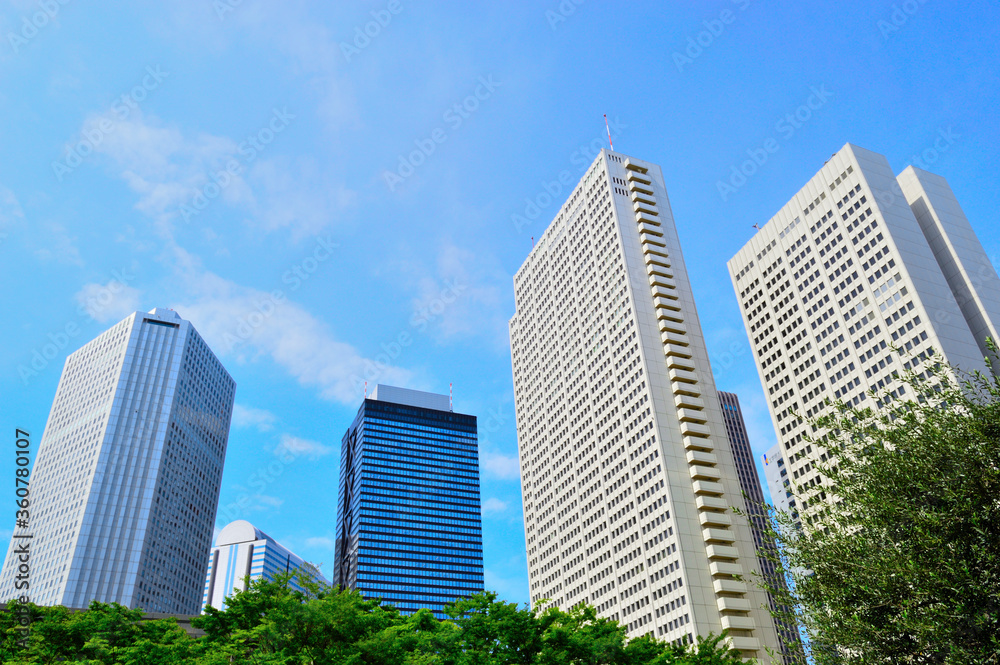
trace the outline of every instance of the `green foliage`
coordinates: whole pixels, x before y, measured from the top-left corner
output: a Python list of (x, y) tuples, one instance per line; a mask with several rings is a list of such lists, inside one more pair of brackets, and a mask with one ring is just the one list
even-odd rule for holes
[(303, 584), (311, 593), (305, 594), (287, 588), (288, 574), (271, 581), (257, 580), (228, 599), (225, 611), (210, 608), (191, 623), (206, 632), (204, 638), (192, 639), (172, 620), (142, 621), (142, 610), (130, 610), (119, 605), (94, 603), (87, 612), (70, 613), (64, 608), (31, 607), (32, 621), (28, 648), (18, 648), (13, 601), (0, 618), (5, 637), (0, 653), (3, 662), (14, 664), (70, 662), (91, 664), (156, 665), (187, 663), (202, 665), (501, 665), (736, 665), (741, 659), (726, 649), (720, 636), (705, 639), (689, 649), (660, 642), (648, 637), (628, 640), (623, 626), (598, 616), (592, 607), (582, 605), (567, 612), (548, 606), (534, 611), (498, 600), (495, 593), (485, 593), (459, 601), (447, 609), (449, 620), (439, 620), (427, 609), (406, 617), (377, 601), (366, 601), (356, 592), (333, 589), (314, 583)]
[[(834, 413), (813, 422), (835, 454), (820, 471), (827, 482), (805, 493), (810, 508), (804, 509), (802, 529), (795, 529), (789, 516), (781, 517), (775, 535), (787, 558), (780, 562), (795, 584), (783, 601), (797, 610), (791, 618), (800, 621), (810, 635), (815, 663), (1000, 663), (1000, 382), (996, 377), (938, 366), (922, 375), (907, 374), (911, 402), (882, 396), (882, 409), (853, 409), (839, 403)], [(768, 589), (780, 597), (782, 588)]]
[(31, 621), (27, 648), (17, 647), (20, 635), (15, 626), (18, 603), (12, 600), (0, 617), (4, 638), (0, 650), (0, 657), (5, 664), (73, 662), (84, 663), (119, 663), (125, 665), (164, 665), (189, 660), (192, 642), (174, 618), (142, 621), (142, 610), (132, 610), (117, 604), (92, 603), (88, 611), (72, 612), (63, 607), (41, 607), (30, 605)]

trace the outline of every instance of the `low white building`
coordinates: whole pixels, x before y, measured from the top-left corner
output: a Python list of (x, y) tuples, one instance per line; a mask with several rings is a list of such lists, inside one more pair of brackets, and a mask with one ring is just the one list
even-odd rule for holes
[[(272, 538), (245, 520), (236, 520), (229, 524), (219, 533), (211, 553), (206, 578), (202, 609), (209, 605), (224, 611), (228, 597), (239, 590), (245, 590), (247, 576), (253, 581), (261, 578), (272, 579), (279, 573), (294, 572), (301, 568), (308, 572), (315, 581), (330, 584), (316, 567), (290, 551)], [(289, 585), (294, 589), (305, 592), (297, 577), (290, 579)]]

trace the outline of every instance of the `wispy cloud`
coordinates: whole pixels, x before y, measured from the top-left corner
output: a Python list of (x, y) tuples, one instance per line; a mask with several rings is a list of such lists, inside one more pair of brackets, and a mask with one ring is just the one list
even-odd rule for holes
[(333, 448), (319, 442), (293, 436), (288, 434), (284, 434), (275, 452), (280, 455), (287, 454), (294, 456), (305, 456), (311, 459), (316, 459), (334, 452)]
[[(190, 134), (175, 126), (168, 126), (156, 117), (137, 110), (128, 118), (119, 122), (94, 149), (109, 159), (121, 177), (139, 197), (134, 207), (154, 221), (161, 235), (172, 238), (178, 228), (198, 220), (207, 206), (226, 206), (241, 213), (244, 220), (255, 230), (269, 232), (287, 228), (294, 240), (327, 229), (344, 209), (355, 204), (356, 195), (341, 182), (329, 179), (312, 159), (289, 160), (280, 156), (279, 147), (254, 143), (249, 136), (233, 138), (201, 132)], [(282, 116), (283, 127), (294, 120), (294, 114), (267, 109), (261, 115), (261, 131), (269, 131), (275, 144), (272, 119), (275, 114)], [(83, 133), (104, 116), (94, 114), (84, 122)]]
[[(202, 269), (197, 259), (178, 248), (177, 253), (180, 274), (187, 284), (190, 295), (173, 308), (191, 321), (213, 349), (224, 356), (234, 357), (241, 362), (254, 362), (265, 356), (282, 367), (303, 385), (317, 388), (322, 398), (354, 405), (360, 393), (355, 378), (361, 376), (370, 360), (364, 357), (351, 345), (336, 339), (325, 323), (286, 297), (279, 302), (275, 300), (272, 293), (244, 287)], [(390, 366), (382, 374), (385, 382), (406, 386), (411, 378), (410, 371)]]
[(250, 407), (235, 402), (233, 409), (232, 420), (232, 426), (239, 428), (244, 428), (253, 427), (263, 432), (272, 430), (277, 418), (274, 414), (267, 410)]
[(24, 212), (15, 194), (9, 189), (0, 184), (0, 234), (5, 233), (14, 226), (24, 221)]
[(75, 298), (82, 310), (87, 312), (94, 320), (100, 323), (106, 323), (110, 321), (116, 321), (141, 308), (142, 293), (137, 289), (124, 284), (115, 278), (105, 284), (93, 283), (86, 284), (76, 293)]
[(503, 318), (504, 295), (500, 285), (510, 281), (510, 276), (503, 271), (493, 254), (474, 250), (446, 241), (437, 250), (430, 264), (413, 258), (404, 260), (392, 266), (393, 271), (409, 276), (407, 282), (413, 285), (411, 322), (420, 330), (431, 329), (442, 342), (460, 339), (487, 336), (487, 341), (492, 345), (506, 346), (506, 322)]
[(51, 261), (78, 266), (84, 265), (80, 252), (76, 244), (77, 237), (70, 234), (66, 227), (61, 224), (53, 222), (48, 222), (41, 225), (39, 229), (42, 232), (37, 235), (35, 241), (41, 245), (34, 253), (40, 260)]
[(334, 539), (327, 537), (310, 537), (305, 540), (305, 546), (311, 548), (333, 550), (335, 546)]
[(482, 505), (482, 512), (484, 515), (489, 514), (499, 514), (505, 512), (508, 507), (507, 503), (495, 497), (489, 497)]
[(488, 475), (499, 479), (508, 480), (518, 479), (520, 475), (519, 462), (518, 457), (506, 456), (495, 452), (485, 451), (480, 453), (480, 467), (483, 472)]

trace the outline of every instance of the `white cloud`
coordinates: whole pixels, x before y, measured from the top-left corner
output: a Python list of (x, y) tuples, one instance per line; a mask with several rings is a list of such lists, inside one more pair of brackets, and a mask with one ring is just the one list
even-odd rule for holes
[[(178, 128), (164, 126), (160, 120), (137, 110), (123, 120), (114, 119), (112, 131), (100, 133), (97, 125), (108, 122), (108, 114), (93, 114), (85, 120), (81, 133), (104, 136), (94, 150), (110, 158), (124, 180), (139, 197), (135, 208), (155, 221), (161, 234), (172, 239), (175, 228), (201, 220), (201, 210), (217, 206), (228, 206), (244, 214), (248, 224), (258, 230), (269, 231), (288, 228), (295, 239), (320, 232), (339, 217), (339, 212), (355, 203), (356, 195), (341, 183), (329, 181), (312, 161), (303, 159), (292, 162), (281, 157), (278, 145), (268, 146), (261, 152), (243, 152), (237, 140), (205, 133), (187, 135)], [(260, 118), (261, 128), (268, 127), (272, 119), (270, 112)], [(273, 142), (279, 144), (280, 134)]]
[[(333, 134), (359, 126), (361, 114), (359, 110), (352, 76), (345, 72), (346, 61), (339, 45), (340, 39), (352, 38), (353, 26), (344, 25), (343, 21), (334, 21), (336, 34), (332, 33), (316, 15), (316, 5), (300, 2), (275, 3), (264, 0), (244, 0), (237, 2), (206, 3), (202, 0), (176, 0), (165, 5), (173, 21), (156, 27), (165, 32), (167, 39), (175, 43), (182, 41), (199, 52), (224, 50), (237, 41), (255, 40), (254, 48), (285, 57), (289, 76), (294, 78), (297, 87), (307, 93), (318, 117), (322, 120)], [(330, 4), (323, 12), (340, 9), (341, 5)], [(343, 14), (354, 14), (344, 4)]]
[(393, 366), (381, 366), (363, 356), (351, 345), (336, 339), (326, 324), (284, 296), (278, 301), (270, 293), (242, 287), (209, 272), (202, 271), (196, 258), (177, 248), (178, 264), (192, 294), (187, 301), (172, 307), (192, 322), (216, 353), (235, 357), (239, 362), (250, 362), (269, 357), (303, 385), (317, 388), (323, 398), (353, 405), (362, 393), (365, 377), (377, 372), (383, 382), (396, 385), (407, 385), (411, 378), (410, 372)]
[(283, 505), (284, 499), (262, 494), (257, 494), (253, 497), (258, 503), (268, 507), (279, 508)]
[(506, 502), (494, 497), (489, 497), (482, 505), (482, 512), (484, 515), (489, 514), (497, 514), (505, 512), (508, 506)]
[(277, 418), (274, 414), (267, 410), (244, 406), (236, 402), (233, 408), (232, 421), (233, 427), (242, 428), (254, 427), (261, 431), (270, 431)]
[(283, 434), (281, 441), (275, 452), (280, 455), (288, 454), (294, 457), (304, 455), (311, 459), (315, 459), (330, 454), (335, 449), (322, 443), (293, 436), (288, 434)]
[(91, 283), (85, 284), (75, 295), (75, 299), (80, 306), (91, 318), (100, 323), (119, 320), (141, 308), (141, 292), (137, 289), (124, 284), (114, 277), (105, 284)]
[(15, 194), (9, 189), (0, 185), (0, 234), (18, 223), (23, 222), (24, 218), (23, 210)]
[(510, 278), (501, 268), (492, 254), (477, 253), (446, 241), (439, 250), (432, 268), (410, 259), (393, 268), (411, 276), (408, 281), (414, 284), (416, 292), (411, 301), (413, 313), (411, 320), (419, 331), (428, 326), (433, 329), (444, 339), (481, 336), (485, 334), (493, 344), (503, 346), (507, 344), (507, 327), (502, 312), (505, 304), (500, 284), (509, 282)]
[(41, 228), (43, 232), (38, 239), (48, 244), (34, 251), (39, 259), (47, 261), (56, 261), (62, 263), (79, 266), (83, 266), (84, 264), (78, 249), (75, 244), (76, 238), (71, 236), (64, 225), (52, 222), (43, 224)]
[(335, 546), (335, 543), (333, 539), (328, 537), (310, 537), (305, 540), (305, 546), (312, 548), (333, 550)]
[(357, 198), (356, 193), (348, 189), (341, 183), (329, 183), (318, 185), (324, 178), (311, 160), (298, 160), (293, 164), (281, 157), (270, 160), (262, 160), (251, 170), (251, 181), (259, 195), (252, 210), (261, 228), (268, 232), (288, 227), (292, 232), (292, 240), (298, 240), (306, 236), (319, 234), (330, 225), (330, 220), (336, 217), (338, 212), (354, 204)]
[(480, 468), (486, 474), (500, 479), (509, 480), (516, 479), (520, 477), (519, 461), (517, 457), (507, 456), (493, 452), (489, 452), (483, 451), (480, 456)]

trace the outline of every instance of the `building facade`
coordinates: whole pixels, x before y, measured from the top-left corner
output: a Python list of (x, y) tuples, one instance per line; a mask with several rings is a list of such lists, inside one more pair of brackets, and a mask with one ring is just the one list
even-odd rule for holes
[[(235, 520), (221, 530), (211, 551), (205, 583), (202, 612), (207, 605), (225, 611), (227, 598), (237, 590), (245, 590), (247, 576), (252, 581), (263, 578), (269, 580), (279, 574), (288, 572), (304, 574), (309, 580), (329, 585), (328, 581), (315, 566), (305, 561), (245, 520)], [(300, 575), (296, 575), (288, 583), (292, 589), (305, 593), (310, 593), (301, 584)]]
[[(741, 490), (747, 501), (747, 513), (751, 526), (758, 559), (755, 572), (759, 573), (769, 585), (774, 585), (783, 590), (787, 589), (785, 580), (777, 571), (774, 559), (777, 555), (777, 547), (770, 533), (769, 517), (748, 434), (737, 394), (719, 391), (718, 395), (723, 411), (728, 440), (736, 464)], [(782, 642), (782, 653), (801, 657), (803, 653), (797, 628), (778, 621), (777, 626)], [(768, 604), (773, 611), (779, 608), (778, 601), (769, 594)]]
[(908, 369), (921, 374), (932, 348), (940, 359), (967, 370), (985, 370), (986, 338), (1000, 330), (1000, 280), (945, 179), (910, 166), (896, 178), (885, 157), (848, 143), (729, 261), (729, 268), (794, 493), (803, 519), (808, 519), (810, 499), (823, 505), (828, 500), (814, 464), (828, 460), (828, 451), (803, 437), (816, 431), (804, 420), (827, 412), (827, 399), (857, 406), (879, 407), (888, 400), (907, 399), (907, 388), (900, 378)]
[(753, 536), (745, 521), (733, 518), (730, 506), (744, 507), (735, 460), (726, 441), (726, 428), (662, 175), (657, 165), (604, 150), (594, 161), (514, 277), (516, 312), (509, 323), (531, 603), (546, 599), (565, 609), (584, 602), (626, 626), (631, 636), (646, 634), (679, 643), (728, 628), (732, 644), (747, 656), (763, 656), (765, 647), (778, 648), (777, 633), (763, 592), (735, 576), (748, 576), (757, 564)]
[(454, 413), (449, 396), (380, 385), (365, 399), (342, 441), (333, 584), (360, 591), (365, 598), (380, 598), (408, 614), (426, 607), (442, 618), (444, 605), (484, 590), (476, 416)]
[(773, 540), (769, 541), (766, 536), (768, 515), (763, 508), (765, 503), (761, 484), (756, 470), (754, 458), (737, 394), (719, 391), (718, 394), (723, 413), (728, 442), (731, 448), (735, 463), (741, 492), (747, 500), (747, 513), (751, 526), (755, 549), (758, 553), (758, 571), (770, 579), (774, 577), (774, 564), (761, 554), (766, 549), (774, 550)]
[(777, 512), (789, 513), (793, 518), (797, 518), (796, 501), (791, 489), (791, 481), (788, 474), (787, 465), (781, 451), (781, 444), (777, 443), (773, 446), (763, 455), (763, 459), (765, 480), (771, 496), (772, 504)]
[[(15, 529), (15, 535), (31, 534), (30, 600), (38, 604), (85, 608), (94, 600), (173, 614), (196, 614), (200, 610), (206, 555), (210, 549), (236, 384), (194, 328), (171, 310), (157, 308), (148, 313), (136, 312), (67, 357), (30, 478), (30, 517), (28, 527)], [(0, 594), (4, 600), (21, 595), (15, 587), (14, 537), (0, 576)]]

